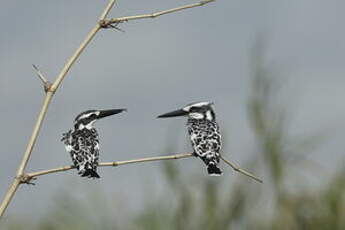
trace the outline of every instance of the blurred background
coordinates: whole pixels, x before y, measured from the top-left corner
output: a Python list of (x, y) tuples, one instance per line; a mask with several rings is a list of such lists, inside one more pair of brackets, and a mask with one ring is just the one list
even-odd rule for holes
[[(74, 170), (40, 177), (35, 186), (25, 185), (20, 187), (0, 224), (0, 228), (5, 230), (28, 229), (50, 230), (87, 229), (223, 229), (345, 229), (345, 168), (344, 164), (345, 70), (345, 30), (343, 29), (345, 2), (340, 0), (240, 1), (220, 1), (158, 18), (129, 22), (118, 26), (126, 32), (108, 29), (100, 32), (70, 71), (53, 100), (28, 166), (30, 172), (72, 164), (60, 140), (62, 133), (71, 128), (75, 116), (86, 109), (128, 108), (128, 113), (99, 121), (96, 126), (101, 137), (101, 161), (123, 160), (187, 152), (191, 151), (184, 118), (157, 120), (156, 116), (195, 101), (213, 101), (223, 136), (223, 156), (264, 179), (264, 184), (260, 184), (232, 171), (228, 166), (221, 164), (225, 172), (222, 177), (208, 177), (201, 160), (193, 159), (147, 163), (110, 168), (99, 168), (100, 180), (81, 179)], [(2, 31), (0, 38), (0, 69), (1, 141), (0, 194), (1, 200), (12, 181), (31, 133), (44, 97), (41, 84), (30, 64), (36, 64), (50, 80), (54, 79), (64, 64), (94, 24), (106, 4), (106, 0), (17, 1), (3, 0), (0, 9), (0, 24)], [(126, 1), (119, 0), (109, 16), (114, 17), (149, 13), (195, 2), (166, 0)]]

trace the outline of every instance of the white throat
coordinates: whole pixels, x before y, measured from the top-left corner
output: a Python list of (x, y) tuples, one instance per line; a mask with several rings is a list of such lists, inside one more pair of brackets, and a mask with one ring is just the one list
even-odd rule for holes
[(81, 130), (85, 128), (89, 130), (91, 130), (93, 127), (93, 123), (96, 121), (93, 121), (91, 122), (86, 125), (82, 124), (83, 123), (79, 124), (79, 125), (78, 129)]

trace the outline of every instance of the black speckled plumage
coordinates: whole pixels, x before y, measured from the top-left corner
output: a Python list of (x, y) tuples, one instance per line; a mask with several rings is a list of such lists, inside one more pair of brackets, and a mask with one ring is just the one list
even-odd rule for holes
[(63, 134), (61, 141), (65, 144), (66, 149), (70, 154), (73, 164), (76, 168), (78, 170), (78, 174), (83, 177), (94, 178), (98, 178), (100, 177), (97, 172), (97, 168), (99, 160), (99, 138), (98, 134), (96, 130), (93, 126), (94, 122), (102, 118), (126, 111), (126, 109), (113, 109), (109, 110), (89, 110), (81, 113), (75, 118), (74, 123), (74, 128)]
[(191, 139), (192, 146), (194, 150), (194, 154), (202, 159), (207, 166), (208, 173), (212, 175), (219, 175), (223, 173), (218, 166), (220, 159), (221, 141), (221, 137), (218, 124), (214, 121), (210, 121), (206, 119), (188, 119), (187, 125), (189, 134)]
[(221, 175), (222, 171), (219, 167), (220, 158), (221, 142), (221, 136), (219, 127), (216, 121), (216, 116), (214, 111), (212, 107), (213, 103), (209, 102), (199, 102), (190, 104), (181, 109), (160, 115), (158, 118), (165, 118), (181, 116), (187, 116), (188, 118), (187, 126), (195, 156), (200, 158), (206, 164), (209, 175)]
[(99, 175), (97, 173), (97, 167), (99, 159), (99, 142), (97, 130), (93, 128), (90, 129), (86, 128), (80, 129), (82, 130), (77, 129), (63, 134), (62, 140), (65, 145), (66, 150), (69, 152), (72, 159), (73, 165), (78, 169), (78, 174), (84, 177), (92, 177), (99, 178)]

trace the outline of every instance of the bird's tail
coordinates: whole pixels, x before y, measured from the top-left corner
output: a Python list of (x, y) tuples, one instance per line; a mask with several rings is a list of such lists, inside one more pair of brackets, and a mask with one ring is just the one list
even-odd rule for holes
[(218, 167), (219, 161), (219, 156), (217, 155), (210, 158), (206, 157), (208, 156), (202, 157), (200, 157), (206, 165), (207, 167), (208, 174), (211, 176), (218, 176), (222, 175), (222, 170)]
[(222, 171), (218, 166), (218, 165), (213, 162), (209, 162), (209, 164), (207, 166), (207, 170), (209, 175), (212, 176), (218, 176), (222, 175)]
[(93, 169), (86, 169), (81, 175), (81, 177), (96, 178), (100, 178), (100, 177), (97, 172)]

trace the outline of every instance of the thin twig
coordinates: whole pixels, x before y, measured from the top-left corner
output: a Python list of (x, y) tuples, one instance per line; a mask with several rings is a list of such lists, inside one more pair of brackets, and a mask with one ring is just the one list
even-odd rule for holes
[(40, 70), (36, 65), (32, 64), (32, 68), (33, 66), (36, 71), (37, 75), (42, 82), (44, 86), (46, 86), (50, 84), (48, 80), (44, 76)]
[(221, 159), (227, 164), (235, 170), (235, 171), (247, 176), (257, 181), (258, 182), (263, 183), (263, 180), (262, 180), (258, 178), (252, 174), (243, 169), (241, 169), (241, 168), (237, 166), (233, 163), (226, 159), (222, 156), (221, 155)]
[[(99, 167), (115, 167), (128, 164), (157, 161), (166, 160), (172, 160), (176, 159), (189, 158), (194, 156), (194, 154), (192, 153), (183, 153), (185, 154), (180, 154), (165, 156), (151, 157), (138, 159), (122, 161), (107, 162), (103, 162), (98, 164)], [(31, 179), (34, 178), (44, 175), (70, 170), (76, 168), (73, 166), (64, 166), (66, 167), (62, 167), (46, 170), (29, 173), (27, 174), (27, 178)], [(245, 175), (261, 183), (263, 182), (263, 181), (250, 173), (242, 169), (231, 162), (222, 157), (220, 158), (227, 164), (232, 167), (235, 171)]]
[(68, 61), (58, 76), (56, 80), (51, 87), (51, 91), (54, 92), (55, 92), (60, 85), (63, 80), (70, 69), (74, 63), (78, 58), (83, 51), (91, 41), (99, 30), (101, 28), (99, 24), (96, 24), (92, 30), (89, 33), (86, 38), (78, 48), (73, 55)]
[(66, 167), (61, 167), (52, 169), (39, 171), (31, 173), (28, 173), (27, 175), (32, 178), (33, 178), (44, 175), (49, 174), (60, 172), (67, 171), (72, 169), (76, 167), (73, 166), (64, 166)]
[(135, 20), (149, 18), (153, 18), (161, 16), (167, 14), (179, 11), (190, 8), (192, 8), (205, 5), (205, 4), (216, 1), (214, 0), (206, 0), (198, 3), (192, 4), (187, 5), (175, 8), (162, 11), (150, 14), (146, 14), (140, 15), (131, 16), (115, 18), (110, 19), (103, 22), (105, 26), (108, 25), (114, 24), (115, 23), (119, 23), (126, 22), (131, 20)]
[(132, 160), (120, 161), (100, 163), (99, 166), (103, 167), (106, 166), (114, 166), (114, 167), (122, 165), (137, 163), (148, 162), (166, 160), (172, 160), (177, 159), (188, 158), (193, 156), (193, 153), (187, 153), (183, 154), (180, 154), (165, 156), (152, 157), (137, 159)]
[(99, 19), (99, 20), (103, 20), (106, 19), (106, 18), (110, 11), (113, 7), (116, 2), (116, 0), (110, 0), (108, 4), (102, 13)]
[[(194, 155), (191, 153), (187, 153), (185, 154), (179, 154), (167, 156), (150, 157), (146, 158), (137, 159), (131, 160), (121, 161), (107, 162), (103, 162), (98, 164), (99, 167), (107, 167), (112, 166), (110, 167), (115, 167), (128, 164), (157, 161), (166, 160), (179, 159), (192, 157)], [(33, 178), (44, 175), (54, 173), (66, 171), (75, 168), (74, 166), (67, 166), (63, 167), (52, 169), (35, 172), (27, 174), (28, 177)]]

